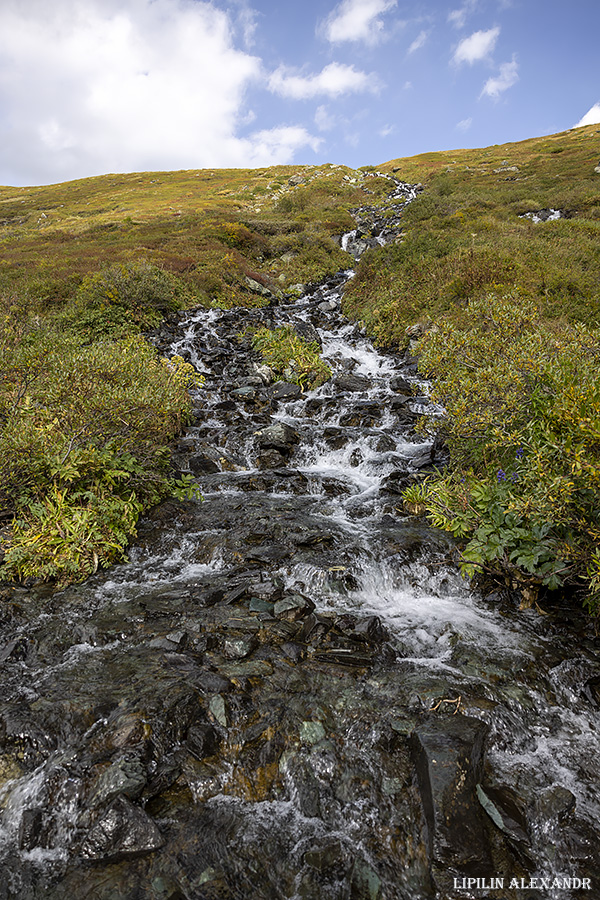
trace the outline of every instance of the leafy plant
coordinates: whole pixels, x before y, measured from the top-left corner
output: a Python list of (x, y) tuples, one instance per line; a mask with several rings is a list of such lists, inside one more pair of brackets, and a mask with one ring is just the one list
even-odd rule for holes
[(600, 608), (598, 572), (594, 565), (600, 540), (600, 387), (597, 376), (600, 353), (600, 332), (578, 325), (558, 327), (541, 319), (534, 305), (516, 296), (490, 296), (470, 301), (462, 311), (431, 331), (420, 341), (420, 369), (434, 379), (433, 398), (446, 408), (444, 430), (451, 453), (449, 470), (406, 493), (406, 501), (423, 505), (432, 522), (464, 540), (463, 571), (470, 576), (479, 571), (520, 584), (587, 586), (585, 601), (590, 608)]
[(168, 442), (185, 421), (189, 408), (189, 387), (200, 382), (193, 368), (179, 357), (162, 361), (140, 336), (86, 345), (80, 335), (64, 333), (32, 319), (18, 325), (8, 316), (0, 335), (3, 377), (0, 382), (0, 414), (4, 423), (0, 436), (0, 499), (3, 517), (14, 516), (5, 542), (5, 558), (2, 573), (5, 577), (53, 580), (58, 587), (86, 577), (98, 568), (122, 558), (141, 513), (168, 495), (193, 496), (194, 485), (173, 482), (168, 473)]
[(253, 333), (251, 341), (253, 348), (260, 351), (266, 364), (270, 366), (280, 377), (284, 377), (290, 382), (299, 384), (303, 388), (316, 388), (331, 378), (331, 368), (320, 358), (319, 345), (315, 342), (309, 342), (299, 337), (290, 325), (275, 329), (261, 328)]

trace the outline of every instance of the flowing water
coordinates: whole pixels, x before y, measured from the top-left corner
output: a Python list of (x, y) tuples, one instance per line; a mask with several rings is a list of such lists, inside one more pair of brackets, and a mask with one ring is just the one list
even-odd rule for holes
[[(41, 589), (10, 588), (2, 605), (0, 729), (0, 898), (242, 899), (397, 900), (461, 897), (574, 897), (582, 894), (561, 877), (591, 880), (585, 896), (600, 897), (597, 869), (600, 822), (598, 787), (600, 676), (598, 641), (575, 613), (519, 611), (510, 595), (479, 596), (459, 577), (452, 541), (405, 512), (399, 492), (444, 457), (415, 427), (429, 400), (410, 358), (381, 353), (339, 307), (351, 270), (297, 299), (256, 310), (198, 310), (156, 337), (161, 349), (185, 356), (206, 376), (194, 404), (195, 420), (177, 446), (174, 463), (197, 478), (204, 500), (164, 504), (143, 523), (129, 562), (52, 597)], [(292, 384), (274, 384), (243, 332), (249, 326), (290, 324), (304, 337), (318, 340), (334, 376), (319, 389), (302, 393)], [(388, 217), (365, 234), (365, 216), (377, 225), (376, 212), (359, 210), (363, 228), (343, 237), (343, 247), (357, 256), (370, 246), (397, 238), (401, 219)], [(415, 189), (394, 181), (392, 201), (410, 201)], [(519, 891), (509, 883), (516, 877), (546, 879)]]

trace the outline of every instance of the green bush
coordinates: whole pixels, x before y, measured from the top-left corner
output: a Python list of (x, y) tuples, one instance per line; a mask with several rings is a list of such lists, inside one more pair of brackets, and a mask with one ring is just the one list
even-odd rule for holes
[(425, 507), (433, 523), (465, 540), (463, 569), (468, 576), (480, 572), (532, 589), (544, 584), (552, 589), (564, 584), (583, 588), (585, 605), (596, 612), (600, 607), (600, 392), (597, 374), (600, 361), (600, 332), (581, 325), (557, 327), (541, 320), (535, 306), (516, 296), (489, 296), (472, 301), (451, 321), (431, 330), (421, 341), (420, 371), (434, 379), (433, 397), (448, 413), (443, 425), (452, 457), (447, 472), (406, 493), (408, 503)]
[(168, 443), (179, 430), (189, 411), (188, 386), (196, 377), (191, 367), (179, 358), (162, 361), (140, 336), (85, 345), (81, 337), (55, 330), (33, 319), (18, 326), (13, 316), (7, 316), (0, 334), (2, 377), (0, 384), (0, 515), (13, 518), (5, 544), (4, 577), (53, 579), (58, 587), (86, 577), (101, 566), (122, 558), (140, 514), (166, 496), (190, 486), (173, 482), (168, 473)]
[(77, 291), (73, 311), (75, 318), (75, 327), (88, 333), (95, 339), (104, 336), (121, 337), (131, 332), (157, 326), (166, 313), (183, 308), (185, 291), (180, 281), (173, 275), (157, 267), (144, 262), (138, 262), (111, 266), (95, 274), (86, 276)]
[(319, 348), (317, 342), (308, 342), (299, 337), (290, 325), (275, 329), (261, 328), (255, 331), (252, 336), (252, 346), (261, 353), (265, 362), (280, 376), (293, 383), (297, 383), (303, 388), (316, 388), (331, 378), (331, 370), (319, 355)]

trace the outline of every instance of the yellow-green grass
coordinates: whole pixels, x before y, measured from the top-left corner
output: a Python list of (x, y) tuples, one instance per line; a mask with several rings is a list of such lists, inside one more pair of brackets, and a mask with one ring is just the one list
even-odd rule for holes
[[(596, 125), (551, 136), (475, 150), (455, 150), (390, 161), (379, 168), (411, 182), (422, 182), (427, 188), (405, 211), (402, 242), (366, 253), (346, 294), (346, 311), (355, 318), (362, 319), (383, 344), (403, 344), (406, 327), (417, 322), (429, 323), (488, 290), (510, 290), (537, 302), (543, 317), (597, 324), (600, 312), (600, 175), (594, 171), (600, 160), (600, 131)], [(545, 208), (561, 209), (566, 218), (537, 224), (521, 215)]]

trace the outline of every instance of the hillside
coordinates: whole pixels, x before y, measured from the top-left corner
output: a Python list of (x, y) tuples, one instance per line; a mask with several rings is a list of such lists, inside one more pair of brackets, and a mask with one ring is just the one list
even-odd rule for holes
[[(104, 176), (44, 187), (0, 188), (0, 279), (3, 371), (0, 400), (0, 500), (5, 526), (5, 576), (50, 580), (61, 586), (121, 557), (141, 514), (167, 495), (194, 495), (194, 485), (169, 471), (169, 444), (189, 418), (188, 387), (198, 379), (184, 360), (161, 361), (140, 335), (188, 307), (260, 307), (300, 293), (303, 287), (351, 266), (352, 258), (340, 248), (339, 236), (356, 226), (351, 210), (382, 205), (390, 184), (377, 171), (425, 186), (422, 194), (402, 211), (402, 231), (394, 242), (364, 253), (344, 297), (344, 312), (362, 323), (381, 345), (414, 353), (418, 343), (422, 373), (436, 377), (437, 396), (449, 413), (445, 428), (452, 459), (446, 474), (413, 491), (406, 502), (469, 543), (464, 567), (529, 588), (534, 600), (541, 588), (586, 584), (588, 606), (594, 607), (600, 572), (598, 505), (600, 428), (597, 372), (600, 277), (600, 130), (594, 125), (561, 134), (482, 149), (432, 153), (353, 171), (341, 166), (143, 173)], [(368, 235), (368, 220), (358, 225)]]

